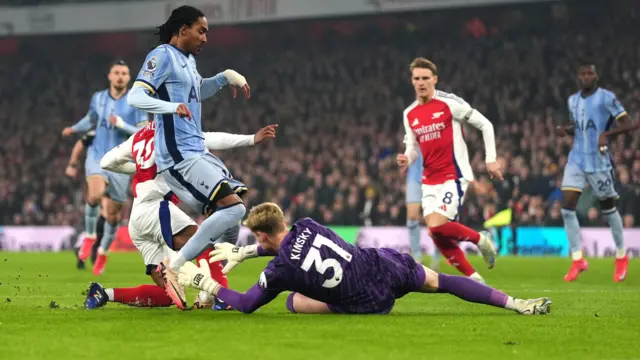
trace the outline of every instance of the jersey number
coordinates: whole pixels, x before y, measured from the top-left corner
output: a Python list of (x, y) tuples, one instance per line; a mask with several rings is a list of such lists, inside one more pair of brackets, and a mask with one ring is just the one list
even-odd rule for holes
[(319, 234), (317, 234), (307, 255), (305, 258), (301, 267), (305, 271), (309, 271), (312, 265), (314, 265), (317, 272), (324, 275), (328, 269), (333, 269), (333, 277), (325, 280), (322, 286), (326, 288), (333, 288), (340, 284), (342, 279), (343, 269), (339, 262), (333, 258), (322, 259), (319, 249), (323, 246), (327, 246), (343, 259), (350, 263), (352, 255), (327, 238)]
[(146, 169), (150, 168), (155, 165), (154, 152), (154, 142), (152, 137), (144, 142), (138, 142), (134, 144), (133, 148), (135, 161), (138, 166), (142, 169)]

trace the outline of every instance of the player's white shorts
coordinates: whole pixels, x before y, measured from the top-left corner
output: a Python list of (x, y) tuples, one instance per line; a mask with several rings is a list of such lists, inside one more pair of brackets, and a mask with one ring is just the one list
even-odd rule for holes
[(426, 216), (434, 212), (441, 214), (452, 220), (457, 220), (458, 214), (462, 206), (468, 185), (468, 181), (462, 178), (449, 180), (442, 184), (432, 185), (422, 185), (422, 201), (423, 215)]
[(147, 267), (147, 275), (156, 266), (168, 256), (172, 246), (172, 236), (178, 233), (190, 225), (197, 225), (194, 221), (177, 206), (173, 203), (165, 200), (161, 201), (152, 201), (142, 202), (134, 202), (131, 213), (128, 229), (133, 243), (140, 252)]
[(564, 170), (563, 179), (561, 187), (561, 190), (566, 191), (573, 191), (582, 192), (587, 182), (591, 185), (592, 191), (596, 198), (600, 199), (617, 198), (619, 197), (615, 188), (616, 182), (613, 170), (611, 171), (589, 172), (584, 172), (577, 164), (567, 163)]

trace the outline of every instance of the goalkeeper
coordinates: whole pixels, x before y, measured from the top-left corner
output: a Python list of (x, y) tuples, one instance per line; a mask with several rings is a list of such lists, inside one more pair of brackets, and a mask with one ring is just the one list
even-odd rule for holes
[(210, 261), (229, 260), (222, 272), (228, 272), (244, 259), (260, 256), (275, 256), (260, 275), (258, 282), (244, 294), (223, 287), (210, 277), (206, 260), (201, 260), (200, 267), (188, 262), (180, 270), (178, 280), (181, 285), (194, 287), (216, 296), (235, 309), (249, 314), (272, 300), (282, 291), (292, 291), (286, 302), (288, 310), (297, 313), (324, 313), (385, 314), (390, 312), (396, 300), (411, 292), (452, 294), (464, 300), (512, 310), (520, 314), (547, 314), (550, 310), (551, 301), (547, 298), (527, 300), (513, 298), (502, 292), (465, 277), (439, 274), (417, 263), (407, 254), (403, 254), (391, 249), (358, 248), (347, 243), (331, 230), (308, 218), (297, 221), (289, 231), (286, 227), (281, 209), (274, 203), (264, 203), (251, 209), (245, 224), (255, 235), (259, 244), (237, 248), (230, 244), (217, 244)]

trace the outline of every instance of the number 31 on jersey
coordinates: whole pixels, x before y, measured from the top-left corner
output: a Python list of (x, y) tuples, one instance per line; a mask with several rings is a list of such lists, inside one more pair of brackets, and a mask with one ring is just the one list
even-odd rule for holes
[(323, 246), (327, 246), (339, 256), (348, 262), (351, 262), (352, 255), (327, 238), (319, 234), (317, 234), (314, 239), (312, 246), (309, 250), (300, 268), (305, 271), (309, 271), (312, 265), (314, 266), (316, 271), (323, 275), (325, 274), (328, 269), (333, 269), (333, 274), (332, 278), (326, 279), (322, 285), (324, 288), (333, 288), (340, 284), (342, 279), (343, 269), (339, 262), (333, 258), (322, 259), (319, 249)]

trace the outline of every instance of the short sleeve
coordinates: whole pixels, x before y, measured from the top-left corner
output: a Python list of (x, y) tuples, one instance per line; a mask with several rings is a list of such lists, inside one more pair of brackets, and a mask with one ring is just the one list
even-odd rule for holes
[(627, 113), (622, 104), (612, 92), (608, 92), (605, 98), (605, 106), (608, 112), (611, 116), (617, 120), (623, 116), (627, 114)]
[(166, 81), (171, 70), (171, 58), (168, 50), (163, 46), (159, 46), (148, 54), (138, 75), (134, 84), (135, 85), (140, 85), (149, 90), (152, 95), (156, 93), (158, 88)]

